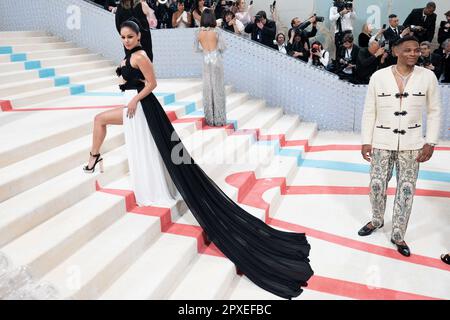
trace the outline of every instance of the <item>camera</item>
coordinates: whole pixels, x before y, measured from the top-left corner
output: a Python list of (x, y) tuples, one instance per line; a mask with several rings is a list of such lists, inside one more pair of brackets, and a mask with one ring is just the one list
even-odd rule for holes
[(311, 47), (311, 52), (314, 53), (315, 53), (319, 52), (320, 48), (318, 44), (313, 44), (312, 49)]
[(410, 31), (415, 33), (416, 34), (424, 34), (427, 30), (427, 29), (420, 26), (411, 25), (410, 27)]
[(333, 6), (337, 7), (338, 11), (339, 12), (340, 12), (345, 9), (350, 10), (354, 9), (353, 8), (353, 0), (335, 0)]
[(226, 0), (216, 0), (215, 2), (214, 0), (212, 7), (217, 7), (218, 5), (224, 7), (228, 7), (226, 6), (230, 7), (234, 5), (234, 1), (228, 0), (224, 1)]
[(255, 15), (254, 23), (259, 23), (261, 21), (262, 17), (263, 16), (257, 15)]

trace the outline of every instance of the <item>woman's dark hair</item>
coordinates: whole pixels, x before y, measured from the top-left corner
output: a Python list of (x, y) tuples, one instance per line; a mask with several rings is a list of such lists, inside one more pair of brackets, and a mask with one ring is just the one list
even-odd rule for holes
[(224, 21), (227, 16), (231, 16), (232, 20), (233, 19), (235, 18), (235, 14), (230, 10), (224, 10), (223, 17)]
[(317, 45), (319, 45), (323, 50), (323, 46), (321, 42), (319, 41), (314, 41), (311, 45), (311, 47), (316, 44)]
[(213, 28), (217, 26), (216, 19), (214, 12), (214, 11), (208, 8), (205, 8), (201, 16), (200, 26), (203, 27), (211, 27)]
[(137, 6), (140, 2), (141, 1), (135, 0), (121, 0), (120, 3), (120, 4), (123, 8), (128, 10)]
[(121, 30), (126, 27), (131, 29), (132, 30), (137, 34), (141, 33), (140, 32), (140, 27), (138, 23), (137, 22), (130, 19), (124, 22), (120, 25), (120, 30)]
[(199, 4), (198, 4), (200, 0), (194, 0), (193, 9), (192, 7), (192, 12), (195, 12), (193, 11), (198, 12), (196, 13), (200, 15), (203, 13), (201, 13), (199, 8)]

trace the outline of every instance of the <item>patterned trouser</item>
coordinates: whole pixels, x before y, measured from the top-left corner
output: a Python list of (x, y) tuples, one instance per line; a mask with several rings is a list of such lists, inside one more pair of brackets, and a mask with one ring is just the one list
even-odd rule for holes
[(415, 190), (419, 169), (419, 164), (416, 159), (421, 150), (396, 151), (376, 149), (373, 149), (370, 176), (370, 191), (369, 195), (373, 214), (372, 222), (373, 226), (378, 227), (383, 223), (386, 204), (386, 193), (389, 182), (392, 176), (394, 165), (396, 166), (397, 186), (394, 204), (393, 216), (392, 237), (396, 242), (403, 242), (411, 212)]

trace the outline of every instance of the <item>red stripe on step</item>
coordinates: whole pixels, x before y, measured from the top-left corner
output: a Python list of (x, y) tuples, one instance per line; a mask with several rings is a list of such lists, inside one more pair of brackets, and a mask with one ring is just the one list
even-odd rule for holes
[(137, 214), (151, 216), (160, 218), (161, 228), (161, 232), (191, 237), (195, 238), (197, 241), (197, 246), (198, 252), (216, 256), (224, 256), (215, 246), (208, 249), (206, 242), (206, 235), (201, 227), (197, 226), (176, 223), (172, 223), (171, 212), (170, 208), (154, 207), (153, 206), (141, 207), (137, 206), (135, 198), (134, 192), (129, 190), (111, 189), (102, 188), (97, 180), (95, 184), (97, 191), (118, 196), (124, 197), (125, 199), (127, 212)]
[(300, 146), (304, 147), (305, 151), (309, 149), (309, 140), (287, 140), (285, 146), (287, 147), (296, 146)]
[(421, 295), (377, 287), (370, 287), (366, 285), (358, 283), (336, 279), (314, 275), (308, 282), (307, 289), (350, 298), (364, 300), (442, 300), (439, 299)]
[[(239, 193), (242, 187), (249, 190), (238, 198), (238, 202), (250, 206), (266, 210), (266, 224), (274, 225), (297, 232), (305, 233), (309, 236), (350, 248), (399, 260), (445, 270), (450, 270), (449, 266), (445, 265), (438, 259), (415, 255), (408, 258), (402, 256), (395, 250), (358, 241), (313, 229), (312, 229), (268, 217), (270, 206), (262, 197), (265, 191), (275, 187), (281, 187), (281, 195), (286, 195), (289, 189), (292, 195), (293, 190), (299, 194), (325, 194), (329, 192), (336, 192), (333, 194), (347, 194), (354, 192), (361, 194), (368, 194), (368, 188), (362, 187), (323, 187), (319, 186), (307, 187), (300, 186), (290, 187), (285, 187), (285, 178), (256, 179), (253, 172), (243, 172), (230, 175), (226, 178), (226, 182), (237, 188)], [(429, 190), (420, 190), (416, 190), (416, 195), (449, 196), (449, 192)], [(393, 194), (393, 190), (391, 187), (387, 192)]]
[[(307, 194), (311, 195), (318, 194), (350, 195), (369, 195), (369, 187), (357, 187), (335, 186), (287, 186), (285, 195), (296, 195)], [(431, 190), (425, 189), (416, 189), (415, 196), (441, 197), (446, 198), (450, 198), (450, 192), (448, 191)], [(392, 188), (388, 188), (387, 193), (389, 195), (395, 195), (396, 189)]]
[(305, 233), (307, 236), (329, 242), (349, 248), (374, 254), (410, 263), (416, 264), (448, 271), (450, 271), (450, 266), (443, 263), (438, 259), (414, 254), (409, 257), (405, 257), (401, 255), (394, 249), (384, 247), (363, 242), (314, 229), (272, 218), (269, 218), (267, 223), (273, 226), (300, 233)]
[[(305, 152), (315, 152), (336, 151), (361, 151), (361, 145), (351, 145), (339, 144), (327, 145), (309, 146), (308, 140), (287, 140), (283, 146), (289, 147), (296, 146), (301, 146), (305, 147)], [(435, 147), (435, 151), (450, 151), (450, 147)]]
[(309, 152), (313, 152), (332, 151), (350, 151), (361, 150), (361, 145), (322, 145), (320, 146), (309, 146), (308, 151)]
[(4, 112), (10, 111), (12, 110), (12, 106), (11, 101), (7, 100), (0, 100), (0, 109)]
[[(308, 289), (325, 293), (337, 295), (357, 299), (436, 299), (429, 297), (382, 288), (369, 288), (367, 285), (346, 281), (314, 275), (308, 283)], [(170, 222), (170, 226), (163, 232), (196, 238), (197, 242), (197, 248), (199, 253), (214, 256), (226, 258), (223, 254), (213, 243), (206, 245), (206, 237), (201, 227), (183, 224), (174, 223)], [(170, 216), (170, 209), (165, 208), (147, 207), (139, 208), (135, 207), (132, 212), (154, 216)], [(127, 207), (131, 205), (135, 204), (134, 197), (128, 196), (134, 192), (128, 190), (110, 189), (102, 189), (97, 181), (96, 188), (99, 191), (126, 197)], [(284, 223), (281, 226), (279, 220), (272, 219), (273, 225), (290, 230)], [(293, 230), (297, 232), (303, 232), (298, 230)]]
[(61, 107), (33, 108), (23, 108), (8, 110), (11, 112), (20, 112), (41, 111), (53, 111), (76, 110), (97, 109), (107, 109), (123, 107), (123, 105), (109, 105), (105, 106), (81, 106), (65, 107)]

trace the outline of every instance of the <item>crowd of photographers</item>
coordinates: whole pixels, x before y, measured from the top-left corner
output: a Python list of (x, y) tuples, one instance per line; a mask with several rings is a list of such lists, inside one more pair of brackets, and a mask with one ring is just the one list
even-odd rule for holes
[[(392, 54), (392, 45), (399, 39), (407, 35), (414, 35), (419, 41), (422, 55), (419, 61), (419, 65), (432, 70), (441, 83), (450, 83), (450, 11), (445, 13), (446, 20), (440, 22), (438, 33), (438, 47), (432, 43), (435, 33), (437, 15), (435, 14), (436, 6), (434, 2), (428, 2), (424, 8), (413, 9), (401, 26), (398, 16), (392, 13), (388, 18), (388, 23), (375, 33), (371, 24), (364, 24), (362, 32), (358, 35), (356, 44), (354, 25), (356, 15), (352, 0), (335, 0), (330, 8), (329, 17), (332, 33), (334, 33), (335, 56), (331, 57), (330, 52), (318, 41), (310, 41), (318, 34), (317, 24), (323, 22), (325, 18), (314, 15), (302, 22), (297, 16), (291, 20), (291, 27), (287, 33), (277, 33), (277, 25), (276, 0), (270, 7), (270, 18), (264, 10), (253, 14), (253, 1), (239, 0), (145, 0), (151, 9), (148, 16), (149, 24), (152, 28), (176, 28), (199, 27), (201, 15), (204, 8), (213, 8), (219, 25), (226, 30), (251, 39), (302, 61), (335, 73), (342, 79), (357, 84), (367, 84), (372, 74), (379, 69), (396, 63), (396, 59)], [(111, 0), (94, 0), (106, 9), (114, 13), (121, 1)]]

